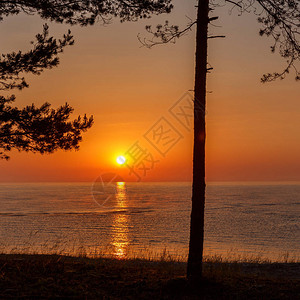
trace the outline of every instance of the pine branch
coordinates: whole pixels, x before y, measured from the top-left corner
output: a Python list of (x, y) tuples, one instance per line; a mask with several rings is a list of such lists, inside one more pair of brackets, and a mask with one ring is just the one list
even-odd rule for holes
[(49, 29), (47, 24), (45, 24), (42, 33), (36, 35), (36, 42), (31, 42), (33, 45), (33, 49), (24, 53), (20, 51), (2, 55), (0, 59), (0, 90), (6, 90), (15, 88), (22, 89), (29, 86), (28, 84), (23, 76), (19, 76), (23, 73), (29, 73), (39, 75), (46, 69), (51, 69), (59, 64), (59, 60), (58, 55), (63, 52), (65, 47), (74, 44), (74, 41), (70, 31), (64, 35), (62, 39), (57, 40), (52, 37), (49, 37)]

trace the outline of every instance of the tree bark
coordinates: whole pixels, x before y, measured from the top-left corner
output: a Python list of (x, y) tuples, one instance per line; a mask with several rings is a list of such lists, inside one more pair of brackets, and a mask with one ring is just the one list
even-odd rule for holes
[(209, 0), (198, 0), (196, 48), (195, 79), (194, 118), (194, 142), (193, 165), (192, 205), (190, 231), (190, 238), (188, 262), (187, 273), (188, 279), (194, 282), (200, 281), (202, 276), (203, 243), (204, 239), (204, 219), (205, 197), (205, 150), (206, 128), (205, 120), (206, 102), (206, 88), (207, 66), (208, 30), (208, 26), (209, 20), (208, 16), (209, 12)]

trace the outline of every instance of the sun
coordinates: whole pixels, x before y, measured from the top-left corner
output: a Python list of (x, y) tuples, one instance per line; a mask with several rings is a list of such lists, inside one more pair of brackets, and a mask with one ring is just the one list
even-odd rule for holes
[(126, 160), (127, 159), (123, 156), (118, 156), (116, 160), (119, 165), (121, 165), (125, 164)]

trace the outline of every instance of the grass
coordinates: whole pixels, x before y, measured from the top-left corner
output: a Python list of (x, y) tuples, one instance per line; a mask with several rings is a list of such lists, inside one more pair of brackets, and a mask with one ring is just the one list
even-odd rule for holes
[(251, 258), (247, 260), (228, 260), (218, 256), (206, 258), (204, 264), (203, 279), (200, 285), (193, 288), (185, 278), (186, 263), (174, 259), (165, 252), (158, 260), (144, 259), (128, 259), (122, 260), (100, 257), (96, 258), (63, 256), (64, 255), (12, 254), (0, 254), (0, 299), (51, 299), (55, 298), (68, 299), (201, 299), (300, 299), (300, 262), (280, 263), (272, 263)]

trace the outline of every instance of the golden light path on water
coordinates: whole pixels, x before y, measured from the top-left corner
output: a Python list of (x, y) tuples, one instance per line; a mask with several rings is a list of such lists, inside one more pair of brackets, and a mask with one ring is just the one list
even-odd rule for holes
[[(112, 224), (112, 235), (113, 255), (118, 258), (123, 258), (127, 256), (128, 249), (129, 245), (129, 222), (128, 215), (121, 212), (114, 214)], [(126, 191), (126, 186), (125, 182), (116, 182), (116, 208), (120, 210), (127, 208), (128, 204), (128, 199)]]

